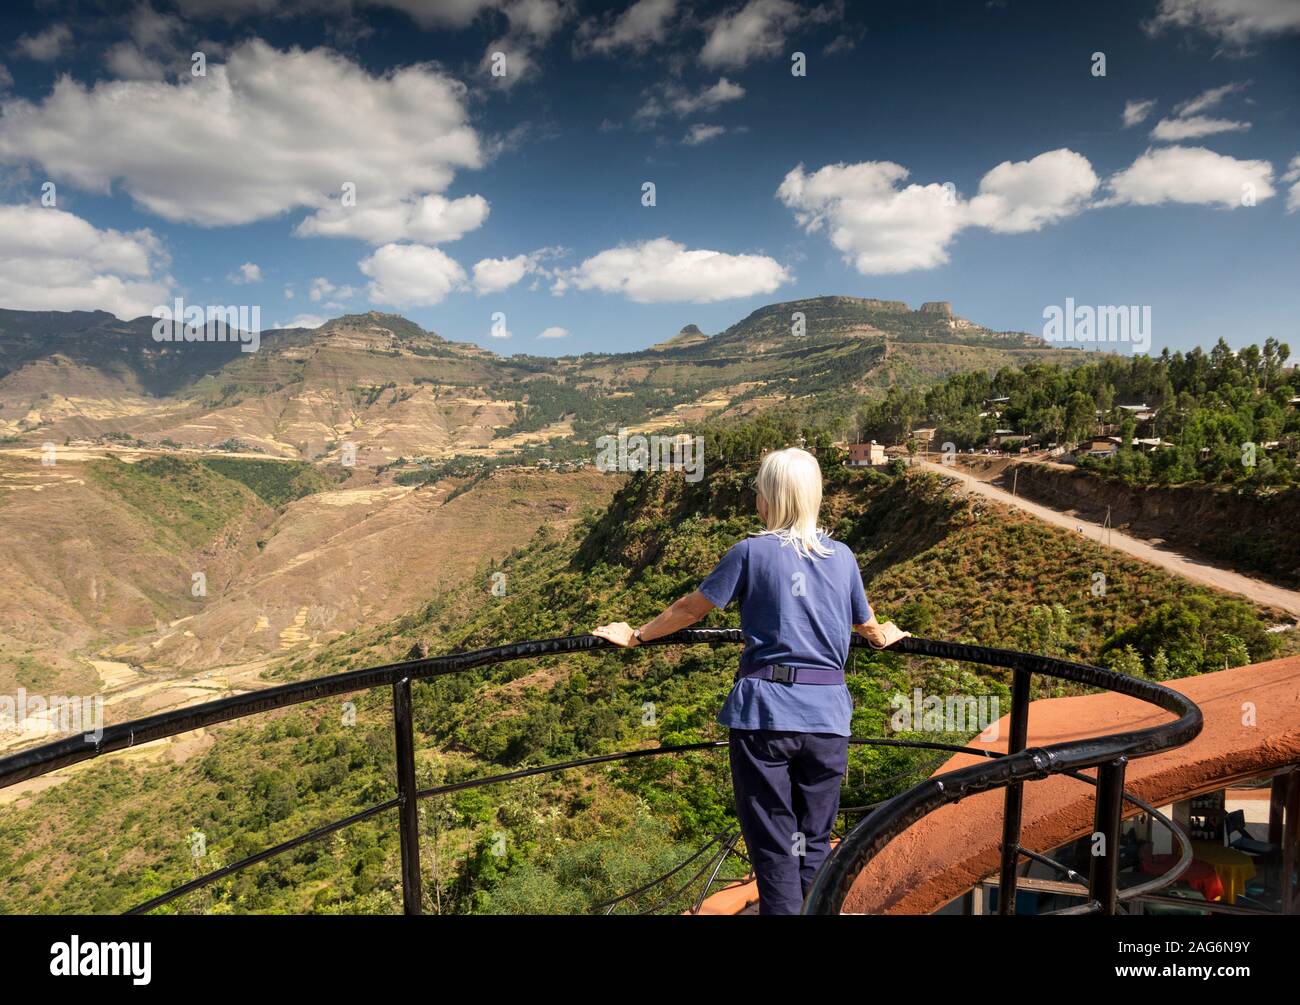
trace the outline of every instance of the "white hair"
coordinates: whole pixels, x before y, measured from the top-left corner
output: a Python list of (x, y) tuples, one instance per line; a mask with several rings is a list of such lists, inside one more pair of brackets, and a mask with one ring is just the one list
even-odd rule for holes
[(769, 452), (762, 460), (755, 483), (756, 490), (767, 504), (766, 529), (760, 533), (777, 535), (783, 544), (793, 545), (800, 557), (827, 556), (833, 553), (819, 538), (825, 531), (817, 525), (822, 496), (822, 476), (817, 459), (810, 453), (797, 447)]

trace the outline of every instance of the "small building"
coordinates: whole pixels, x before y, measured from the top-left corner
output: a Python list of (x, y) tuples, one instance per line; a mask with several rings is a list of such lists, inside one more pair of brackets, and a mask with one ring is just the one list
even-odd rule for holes
[(1144, 404), (1117, 405), (1116, 409), (1131, 416), (1138, 422), (1146, 422), (1151, 420), (1155, 417), (1157, 410)]
[(937, 434), (937, 427), (920, 427), (912, 430), (909, 437), (923, 444), (930, 444)]
[(888, 462), (884, 446), (872, 439), (869, 443), (852, 443), (848, 445), (849, 458), (847, 464), (851, 467), (868, 467), (883, 466)]
[(1077, 452), (1089, 456), (1101, 457), (1114, 455), (1118, 452), (1119, 444), (1115, 438), (1109, 437), (1099, 437), (1081, 443)]

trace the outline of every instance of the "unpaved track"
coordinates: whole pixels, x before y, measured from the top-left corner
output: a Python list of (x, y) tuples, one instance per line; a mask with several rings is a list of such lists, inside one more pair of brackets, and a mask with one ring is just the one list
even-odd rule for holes
[(980, 479), (964, 469), (952, 467), (929, 461), (915, 460), (915, 466), (960, 481), (967, 490), (984, 497), (1023, 510), (1048, 523), (1072, 532), (1082, 531), (1088, 538), (1193, 581), (1242, 596), (1261, 605), (1285, 611), (1300, 622), (1300, 592), (1289, 590), (1147, 542), (1090, 520), (1064, 513), (1018, 496)]

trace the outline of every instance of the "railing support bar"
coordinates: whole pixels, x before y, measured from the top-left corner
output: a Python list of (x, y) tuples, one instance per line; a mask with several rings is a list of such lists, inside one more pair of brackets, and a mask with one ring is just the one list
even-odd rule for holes
[(405, 915), (418, 915), (422, 913), (422, 899), (419, 857), (419, 826), (417, 788), (414, 758), (411, 688), (411, 678), (404, 677), (393, 684), (393, 708), (395, 736), (401, 866), (404, 908)]
[(1099, 766), (1096, 793), (1092, 856), (1090, 865), (1089, 888), (1090, 897), (1100, 905), (1100, 914), (1115, 915), (1118, 895), (1119, 838), (1124, 794), (1123, 790), (1127, 761), (1125, 756)]
[[(1015, 905), (1023, 804), (1023, 786), (1017, 782), (1007, 786), (1005, 794), (998, 909), (998, 915), (1014, 915)], [(1015, 754), (1027, 748), (1028, 720), (1032, 675), (1028, 670), (1016, 669), (1013, 673), (1012, 706), (1008, 744), (1008, 754)]]

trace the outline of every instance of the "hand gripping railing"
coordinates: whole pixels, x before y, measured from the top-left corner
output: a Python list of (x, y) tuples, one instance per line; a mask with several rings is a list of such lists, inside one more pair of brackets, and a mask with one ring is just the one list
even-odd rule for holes
[[(1191, 701), (1169, 688), (1085, 665), (1017, 652), (907, 637), (892, 647), (891, 651), (1001, 666), (1014, 670), (1010, 749), (1007, 755), (984, 753), (986, 761), (927, 780), (878, 806), (849, 833), (824, 864), (804, 905), (808, 913), (838, 912), (857, 873), (891, 838), (936, 807), (988, 788), (1007, 788), (999, 910), (1009, 914), (1014, 906), (1016, 864), (1021, 854), (1058, 868), (1063, 867), (1020, 846), (1021, 785), (1027, 780), (1061, 772), (1091, 783), (1078, 769), (1098, 766), (1097, 830), (1106, 836), (1105, 854), (1093, 860), (1086, 909), (1114, 911), (1117, 894), (1118, 832), (1123, 800), (1139, 806), (1172, 828), (1182, 844), (1182, 861), (1165, 875), (1119, 895), (1134, 896), (1172, 881), (1191, 861), (1187, 836), (1150, 806), (1122, 792), (1126, 760), (1190, 742), (1202, 728), (1201, 712)], [(390, 809), (398, 810), (404, 908), (409, 915), (421, 913), (417, 802), (423, 797), (587, 765), (715, 748), (719, 741), (601, 755), (420, 790), (416, 786), (410, 683), (513, 660), (615, 648), (590, 634), (524, 642), (450, 655), (407, 661), (268, 688), (106, 727), (97, 738), (73, 737), (0, 758), (0, 788), (99, 756), (207, 726), (318, 699), (383, 686), (392, 687), (397, 763), (397, 796), (190, 881), (133, 908), (131, 913), (145, 912), (228, 875)], [(1179, 715), (1178, 720), (1143, 730), (1025, 750), (1031, 674), (1038, 673), (1131, 695)], [(741, 632), (733, 629), (688, 629), (645, 645), (741, 643)], [(881, 739), (862, 742), (908, 746), (906, 741)]]

